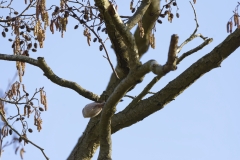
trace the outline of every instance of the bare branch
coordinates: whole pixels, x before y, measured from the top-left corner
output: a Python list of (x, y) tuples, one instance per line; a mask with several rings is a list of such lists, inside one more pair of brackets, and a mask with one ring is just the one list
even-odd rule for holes
[[(125, 108), (124, 110), (114, 115), (111, 122), (112, 129), (111, 130), (112, 134), (119, 130), (132, 125), (142, 120), (151, 114), (161, 109), (183, 91), (197, 79), (212, 69), (218, 67), (220, 63), (239, 47), (240, 35), (240, 31), (239, 29), (227, 37), (224, 41), (208, 54), (206, 55), (191, 66), (174, 80), (172, 81), (165, 87), (160, 91), (153, 95), (153, 96), (146, 99), (134, 106)], [(91, 119), (85, 131), (72, 152), (68, 158), (68, 160), (85, 159), (83, 158), (89, 159), (91, 158), (99, 145), (99, 137), (98, 133), (99, 125), (99, 116)], [(92, 134), (87, 134), (91, 131)], [(206, 63), (210, 61), (212, 63)], [(84, 146), (88, 146), (87, 148)]]
[(75, 82), (69, 81), (61, 78), (54, 74), (54, 73), (42, 57), (38, 57), (38, 60), (25, 56), (19, 55), (12, 55), (0, 54), (0, 60), (17, 61), (25, 62), (38, 67), (42, 69), (44, 73), (44, 75), (54, 83), (59, 85), (63, 87), (69, 88), (75, 91), (84, 97), (94, 101), (98, 101), (99, 100), (99, 96), (83, 88)]
[(212, 42), (214, 40), (211, 38), (206, 39), (202, 44), (201, 44), (193, 49), (186, 52), (181, 55), (177, 60), (177, 64), (179, 64), (183, 59), (192, 54), (200, 50), (204, 47)]
[(129, 65), (130, 69), (131, 69), (140, 64), (139, 61), (138, 50), (136, 45), (135, 40), (132, 34), (128, 28), (122, 21), (117, 12), (112, 4), (109, 4), (106, 9), (107, 11), (108, 9), (108, 17), (111, 17), (112, 21), (116, 28), (118, 32), (122, 35), (124, 43), (127, 45), (129, 52), (129, 60), (130, 64)]
[[(119, 79), (119, 77), (113, 66), (112, 62), (111, 61), (108, 53), (104, 43), (95, 31), (85, 23), (84, 25), (95, 35), (103, 47), (107, 57), (105, 57), (108, 61), (113, 71), (113, 72), (118, 79)], [(80, 22), (81, 21), (79, 17), (72, 17), (76, 19)], [(65, 3), (67, 7), (70, 7), (66, 4), (68, 3)], [(76, 14), (72, 11), (70, 11), (74, 14)]]
[(112, 132), (114, 133), (119, 130), (123, 128), (127, 127), (142, 120), (157, 111), (163, 108), (167, 104), (171, 102), (172, 100), (186, 89), (205, 73), (207, 73), (213, 69), (219, 67), (222, 61), (225, 59), (239, 47), (240, 35), (240, 30), (236, 28), (236, 31), (230, 35), (221, 43), (216, 47), (209, 53), (204, 56), (197, 61), (176, 78), (170, 82), (162, 89), (158, 92), (152, 96), (146, 99), (141, 101), (141, 102), (134, 106), (127, 106), (124, 110), (113, 116), (112, 121)]
[(200, 37), (204, 40), (208, 37), (205, 37), (200, 34), (197, 34), (196, 36), (197, 29), (198, 31), (199, 24), (198, 24), (196, 12), (194, 7), (190, 1), (190, 3), (193, 9), (194, 13), (195, 19), (194, 19), (196, 23), (196, 27), (192, 34), (191, 33), (190, 37), (185, 40), (178, 48), (177, 53), (179, 53), (183, 47), (185, 45), (194, 39), (194, 38), (199, 37)]
[[(4, 20), (0, 20), (0, 22), (8, 22), (12, 21), (17, 18), (22, 16), (26, 16), (28, 15), (23, 15), (30, 7), (36, 4), (36, 2), (33, 3), (33, 1), (30, 1), (29, 5), (21, 12), (18, 16), (10, 18), (11, 19)], [(8, 6), (8, 8), (11, 4), (12, 2), (12, 0)]]
[(143, 90), (129, 105), (129, 106), (133, 106), (137, 104), (145, 95), (149, 93), (150, 90), (161, 78), (162, 77), (172, 70), (175, 70), (176, 68), (176, 56), (177, 50), (178, 36), (174, 34), (175, 35), (172, 35), (169, 48), (168, 57), (166, 64), (161, 67), (160, 65), (160, 67), (156, 64), (151, 64), (151, 68), (153, 73), (157, 74), (157, 76), (152, 79), (152, 80)]

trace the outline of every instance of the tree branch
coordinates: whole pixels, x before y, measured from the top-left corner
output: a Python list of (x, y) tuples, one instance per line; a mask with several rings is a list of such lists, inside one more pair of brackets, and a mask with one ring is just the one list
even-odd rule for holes
[(180, 52), (184, 45), (185, 45), (194, 39), (194, 38), (199, 37), (203, 39), (204, 40), (208, 39), (206, 38), (208, 37), (205, 37), (201, 34), (196, 34), (197, 31), (199, 26), (197, 19), (197, 17), (195, 9), (190, 0), (190, 3), (194, 12), (195, 19), (194, 19), (196, 23), (196, 27), (192, 34), (191, 34), (189, 38), (188, 38), (178, 47), (177, 52), (178, 54)]
[[(218, 67), (222, 61), (226, 58), (239, 47), (240, 35), (240, 31), (238, 28), (236, 31), (227, 37), (224, 41), (208, 54), (203, 57), (196, 62), (180, 75), (172, 81), (160, 91), (155, 94), (149, 98), (146, 99), (134, 106), (125, 108), (123, 111), (116, 114), (112, 117), (111, 125), (112, 127), (111, 132), (114, 133), (118, 131), (123, 128), (127, 127), (136, 123), (142, 120), (151, 114), (161, 109), (178, 95), (182, 92), (202, 75), (208, 72), (212, 69)], [(86, 129), (68, 158), (68, 160), (74, 160), (91, 159), (99, 144), (98, 124), (99, 120), (99, 116), (98, 116), (91, 119)]]
[(131, 16), (126, 24), (126, 25), (130, 31), (139, 21), (140, 21), (147, 10), (150, 4), (151, 4), (151, 0), (143, 0), (141, 4), (138, 8), (136, 12), (135, 12), (133, 16)]
[(151, 82), (147, 85), (139, 95), (135, 98), (133, 100), (129, 105), (130, 106), (134, 106), (142, 100), (142, 99), (150, 90), (161, 78), (162, 77), (172, 70), (175, 70), (176, 68), (176, 63), (177, 45), (179, 37), (178, 36), (174, 34), (171, 38), (169, 49), (167, 63), (166, 61), (165, 65), (158, 67), (156, 67), (160, 65), (156, 64), (151, 64), (151, 69), (153, 73), (157, 74), (157, 76), (153, 78)]
[[(30, 1), (29, 5), (18, 16), (6, 20), (0, 20), (0, 22), (10, 22), (10, 21), (14, 21), (17, 18), (22, 16), (26, 16), (26, 15), (23, 15), (23, 13), (25, 13), (32, 6), (36, 4), (36, 2), (33, 3), (33, 1)], [(6, 8), (8, 8), (11, 5), (11, 3)], [(32, 4), (33, 3), (33, 4)]]
[(65, 87), (71, 89), (75, 91), (81, 95), (86, 98), (94, 101), (98, 101), (99, 100), (99, 96), (83, 88), (75, 82), (69, 81), (61, 78), (54, 74), (54, 73), (42, 57), (38, 57), (38, 60), (25, 56), (19, 55), (12, 55), (0, 54), (0, 60), (14, 61), (18, 61), (25, 62), (38, 67), (41, 68), (44, 73), (44, 75), (54, 83), (59, 85), (60, 86)]
[(164, 88), (152, 96), (146, 99), (141, 101), (141, 102), (134, 106), (130, 106), (126, 107), (123, 111), (113, 116), (112, 123), (112, 129), (113, 133), (121, 129), (129, 126), (142, 120), (148, 116), (161, 109), (167, 104), (180, 94), (204, 74), (210, 71), (215, 68), (220, 67), (221, 62), (225, 59), (239, 47), (240, 35), (240, 30), (236, 28), (236, 31), (230, 35), (221, 43), (216, 47), (209, 53), (204, 56), (194, 63), (180, 75), (172, 81), (167, 84)]
[(179, 64), (183, 59), (192, 54), (200, 50), (204, 47), (212, 42), (214, 40), (211, 38), (206, 39), (202, 44), (201, 44), (193, 49), (186, 52), (181, 55), (177, 60), (177, 64)]
[(178, 35), (173, 35), (171, 39), (170, 47), (169, 48), (168, 59), (167, 63), (163, 67), (156, 62), (155, 60), (151, 60), (144, 64), (140, 67), (133, 71), (129, 73), (127, 77), (120, 82), (120, 83), (115, 89), (106, 102), (104, 107), (103, 108), (99, 125), (100, 133), (99, 131), (100, 137), (100, 152), (98, 158), (98, 160), (110, 160), (111, 158), (111, 149), (112, 151), (111, 144), (111, 118), (115, 112), (116, 110), (116, 106), (121, 99), (132, 86), (136, 84), (138, 79), (139, 79), (149, 72), (151, 71), (156, 74), (159, 75), (164, 75), (171, 70), (175, 69), (176, 64), (175, 59), (176, 61), (176, 51), (178, 39)]

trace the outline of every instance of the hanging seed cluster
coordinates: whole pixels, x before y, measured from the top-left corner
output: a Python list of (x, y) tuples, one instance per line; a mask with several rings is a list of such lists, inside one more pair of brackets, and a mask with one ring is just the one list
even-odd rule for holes
[[(24, 85), (17, 81), (16, 82), (12, 84), (10, 88), (6, 93), (5, 97), (1, 98), (4, 100), (0, 101), (0, 106), (1, 118), (3, 122), (6, 122), (0, 130), (1, 134), (0, 135), (3, 143), (3, 138), (13, 134), (13, 132), (16, 132), (22, 136), (18, 137), (13, 137), (12, 142), (10, 143), (14, 143), (16, 147), (15, 152), (16, 154), (20, 148), (20, 156), (23, 157), (23, 153), (25, 152), (22, 146), (27, 144), (28, 144), (28, 141), (27, 134), (33, 132), (33, 128), (30, 128), (31, 124), (30, 124), (26, 121), (26, 117), (27, 118), (33, 117), (33, 123), (36, 127), (39, 132), (41, 131), (42, 127), (42, 123), (41, 112), (46, 111), (47, 109), (47, 101), (46, 92), (41, 88), (35, 91), (35, 93), (30, 97), (28, 92), (26, 90)], [(10, 103), (16, 106), (17, 110), (18, 111), (16, 115), (12, 115), (8, 117), (7, 117), (4, 106), (4, 102), (9, 103)], [(15, 123), (20, 123), (22, 127), (21, 132), (18, 131), (11, 128), (10, 124), (14, 124)], [(40, 102), (35, 96), (38, 94), (40, 94)], [(44, 109), (43, 109), (40, 105), (44, 105)], [(2, 151), (2, 147), (0, 147), (0, 151)], [(39, 105), (34, 105), (34, 103), (36, 103)], [(2, 143), (0, 145), (4, 145)], [(23, 141), (23, 145), (22, 144)]]
[(87, 42), (90, 47), (91, 38), (91, 34), (88, 29), (89, 28), (85, 28), (83, 34), (86, 38), (87, 36)]
[[(27, 8), (35, 8), (35, 14), (32, 15), (34, 16), (29, 16), (24, 15), (23, 16), (21, 12), (16, 11), (12, 6), (11, 8), (11, 3), (5, 8), (9, 8), (9, 15), (2, 19), (6, 21), (5, 24), (2, 24), (3, 29), (2, 33), (2, 37), (5, 38), (9, 37), (8, 41), (12, 43), (12, 48), (14, 56), (15, 55), (20, 55), (29, 57), (30, 52), (37, 52), (38, 45), (38, 43), (40, 48), (43, 48), (43, 44), (45, 39), (45, 33), (46, 29), (49, 25), (49, 18), (48, 13), (46, 9), (46, 0), (39, 0), (35, 3), (31, 0), (29, 1), (25, 0), (25, 4), (27, 4), (28, 2), (29, 7)], [(16, 61), (16, 69), (17, 67), (19, 77), (19, 81), (22, 82), (22, 76), (24, 75), (25, 69), (25, 63)]]
[(151, 48), (155, 49), (155, 38), (154, 33), (151, 33), (150, 36), (149, 41)]
[[(167, 16), (168, 21), (169, 21), (171, 24), (174, 17), (174, 15), (172, 11), (172, 7), (177, 7), (176, 13), (175, 14), (178, 19), (180, 16), (180, 14), (178, 12), (179, 9), (177, 5), (176, 0), (173, 0), (171, 1), (165, 5), (164, 5), (159, 14), (159, 17), (157, 21), (159, 24), (162, 24), (162, 20), (159, 18), (165, 18)], [(166, 1), (167, 3), (167, 0)]]
[[(54, 33), (54, 25), (57, 31), (58, 30), (60, 33), (61, 31), (61, 35), (62, 39), (64, 35), (64, 30), (66, 33), (67, 28), (69, 13), (69, 11), (65, 11), (62, 9), (56, 6), (54, 12), (52, 14), (52, 19), (50, 23), (50, 31), (51, 31), (53, 35)], [(64, 7), (62, 4), (61, 7)]]
[[(34, 97), (36, 94), (40, 92), (40, 96), (41, 104), (44, 105), (45, 110), (46, 112), (47, 108), (46, 93), (41, 87), (40, 89), (35, 91), (34, 95), (30, 98), (28, 93), (25, 89), (25, 86), (22, 84), (21, 86), (20, 82), (15, 82), (7, 93), (5, 99), (16, 105), (19, 111), (17, 115), (13, 116), (11, 116), (6, 120), (14, 120), (15, 122), (20, 121), (21, 121), (23, 129), (22, 130), (23, 136), (25, 136), (26, 138), (27, 132), (27, 131), (31, 133), (34, 131), (32, 129), (28, 127), (30, 125), (27, 125), (27, 121), (25, 121), (25, 118), (30, 118), (30, 115), (34, 114), (34, 125), (38, 126), (37, 127), (38, 132), (39, 131), (42, 129), (42, 125), (41, 112), (44, 111), (44, 110), (38, 103), (38, 106), (35, 106), (33, 102), (33, 100), (38, 102), (39, 103), (38, 99)], [(5, 112), (3, 106), (1, 112), (5, 117)], [(19, 103), (24, 104), (22, 101), (24, 101), (26, 102), (23, 108), (21, 106), (23, 105), (19, 105)], [(22, 114), (21, 111), (23, 109), (24, 112)], [(22, 94), (21, 92), (22, 90)]]
[(240, 29), (240, 19), (239, 18), (240, 16), (238, 12), (238, 7), (240, 6), (240, 2), (238, 2), (238, 4), (235, 8), (234, 14), (233, 15), (229, 20), (227, 23), (227, 33), (232, 33), (233, 29), (233, 25), (234, 26)]

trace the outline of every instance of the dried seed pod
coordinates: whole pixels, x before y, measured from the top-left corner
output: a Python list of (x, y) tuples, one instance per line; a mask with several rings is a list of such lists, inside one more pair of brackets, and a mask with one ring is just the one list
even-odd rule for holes
[(100, 25), (97, 29), (98, 32), (101, 28), (101, 27)]
[(9, 130), (9, 135), (12, 135), (12, 129)]
[(38, 48), (36, 47), (38, 46), (36, 42), (34, 44), (34, 48)]
[(161, 24), (162, 24), (162, 21), (159, 19), (156, 21)]
[(78, 25), (76, 25), (75, 24), (74, 29), (77, 29), (78, 27)]
[(106, 28), (104, 28), (100, 31), (105, 32)]
[(171, 6), (168, 4), (164, 6), (166, 7), (164, 8), (168, 8), (167, 9)]
[(196, 0), (193, 0), (194, 4), (196, 4)]
[(175, 6), (178, 4), (175, 2), (172, 3), (174, 7)]
[(2, 35), (5, 39), (6, 35), (6, 34), (3, 30)]
[(25, 28), (25, 25), (21, 25), (20, 28), (23, 29)]
[(36, 49), (32, 49), (32, 52), (37, 52), (37, 50)]
[(21, 45), (25, 42), (21, 40), (19, 44)]
[(80, 24), (82, 24), (86, 23), (82, 18), (80, 21)]
[(164, 13), (165, 15), (169, 14), (169, 11), (167, 9)]
[(103, 46), (101, 44), (99, 47), (100, 52), (101, 51), (103, 50)]
[(176, 17), (179, 18), (180, 17), (179, 13), (176, 13)]
[(69, 17), (69, 12), (67, 11), (66, 10), (64, 16), (65, 18)]
[(31, 134), (33, 131), (30, 127), (28, 130)]
[(45, 110), (41, 107), (39, 107), (40, 112), (41, 111), (43, 111)]
[(136, 9), (134, 8), (130, 11), (133, 13), (134, 13)]
[(27, 32), (31, 32), (31, 30), (29, 26), (26, 26), (26, 30)]
[(133, 8), (133, 0), (130, 2), (130, 10), (134, 9)]
[(56, 6), (54, 12), (59, 12), (59, 8), (60, 7)]
[(83, 108), (82, 113), (84, 118), (91, 118), (96, 116), (101, 112), (103, 107), (105, 103), (106, 102), (100, 103), (95, 102), (88, 104)]
[(8, 32), (8, 28), (4, 28), (5, 32)]
[(18, 15), (18, 12), (16, 11), (13, 12), (15, 13), (13, 14)]
[(14, 40), (11, 39), (7, 39), (11, 42)]
[[(28, 50), (25, 50), (22, 55), (29, 56)], [(27, 94), (26, 95), (27, 97)]]
[(161, 14), (159, 15), (161, 18), (165, 18), (165, 14)]
[(27, 46), (28, 51), (30, 48), (31, 50), (32, 44), (32, 43), (29, 43)]
[(93, 42), (96, 42), (97, 40), (96, 36), (93, 40)]
[(18, 140), (19, 142), (20, 144), (22, 142), (22, 138), (20, 136)]
[(227, 33), (229, 33), (229, 26), (230, 24), (228, 20), (227, 27)]

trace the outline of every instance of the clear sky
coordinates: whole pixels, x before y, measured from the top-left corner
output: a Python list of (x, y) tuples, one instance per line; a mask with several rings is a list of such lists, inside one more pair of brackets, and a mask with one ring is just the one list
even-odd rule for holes
[[(130, 127), (121, 130), (112, 136), (113, 144), (113, 153), (112, 157), (114, 160), (131, 159), (144, 160), (149, 159), (156, 160), (160, 159), (171, 160), (240, 160), (240, 115), (239, 92), (240, 88), (239, 59), (239, 49), (222, 63), (221, 67), (213, 70), (203, 76), (163, 109), (146, 118), (142, 121)], [(43, 72), (38, 68), (27, 64), (23, 82), (26, 86), (26, 90), (31, 94), (38, 88), (44, 87), (47, 94), (49, 110), (42, 114), (43, 124), (42, 132), (38, 133), (31, 118), (29, 124), (34, 130), (33, 134), (28, 134), (28, 138), (43, 148), (50, 160), (62, 160), (66, 159), (84, 130), (89, 120), (82, 117), (82, 108), (91, 101), (66, 88), (60, 87), (43, 76)], [(104, 52), (98, 51), (99, 44), (91, 43), (91, 47), (88, 46), (86, 39), (83, 35), (83, 28), (73, 29), (77, 23), (71, 19), (67, 27), (67, 31), (62, 39), (60, 33), (51, 34), (48, 30), (44, 44), (44, 48), (30, 54), (32, 58), (44, 57), (47, 63), (58, 76), (76, 82), (86, 89), (100, 95), (107, 85), (112, 71), (106, 59), (103, 58)], [(214, 39), (212, 43), (200, 51), (182, 61), (177, 70), (168, 74), (158, 82), (151, 91), (156, 92), (176, 77), (194, 62), (210, 51), (227, 37), (226, 26), (227, 22), (232, 15), (237, 2), (236, 0), (214, 1), (202, 1), (198, 0), (195, 6), (200, 26), (198, 32)], [(141, 58), (143, 63), (151, 59), (155, 59), (162, 64), (166, 62), (170, 38), (171, 34), (178, 34), (180, 38), (179, 43), (183, 42), (192, 33), (195, 28), (194, 14), (188, 1), (178, 1), (180, 19), (174, 18), (172, 24), (163, 19), (163, 24), (157, 24), (156, 41), (156, 49), (149, 49), (148, 53)], [(8, 62), (0, 61), (0, 88), (5, 90), (9, 79), (13, 77), (16, 69), (15, 62)], [(44, 158), (40, 150), (29, 144), (25, 146), (26, 153), (24, 156), (24, 160), (43, 160)], [(119, 15), (131, 15), (129, 8), (130, 1), (124, 1), (117, 0)], [(136, 96), (154, 76), (151, 72), (129, 95)], [(0, 53), (7, 54), (12, 54), (11, 45), (6, 39), (0, 38)], [(15, 156), (13, 146), (4, 149), (2, 160), (20, 159), (19, 155)], [(184, 47), (180, 54), (202, 43), (202, 39), (196, 39)], [(126, 98), (117, 107), (117, 112), (122, 110), (132, 99)], [(116, 61), (108, 39), (106, 43), (113, 64), (116, 65)], [(15, 106), (7, 105), (9, 115), (16, 112)], [(93, 159), (97, 160), (98, 150)], [(14, 4), (21, 6), (23, 1)], [(51, 6), (51, 1), (47, 1), (47, 5)]]

